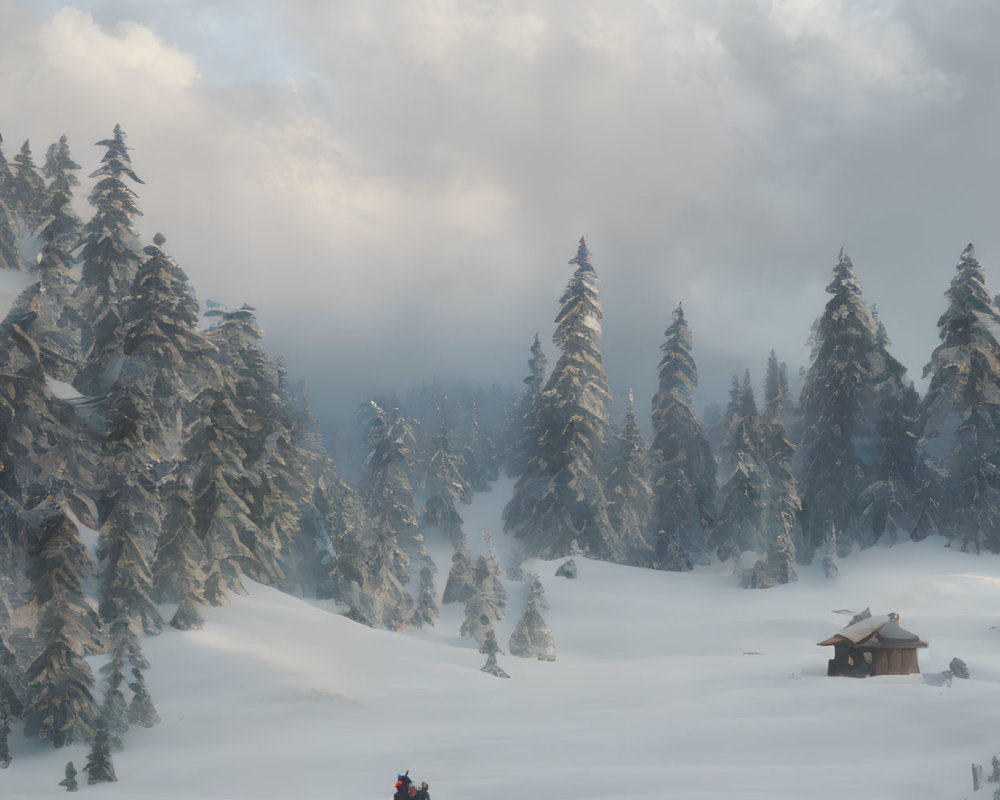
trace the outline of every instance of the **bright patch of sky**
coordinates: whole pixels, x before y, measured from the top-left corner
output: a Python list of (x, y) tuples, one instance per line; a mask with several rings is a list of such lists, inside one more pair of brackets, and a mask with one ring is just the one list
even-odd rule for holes
[(286, 34), (279, 7), (269, 3), (190, 0), (129, 0), (98, 0), (67, 3), (60, 0), (18, 0), (19, 4), (49, 17), (68, 6), (89, 13), (102, 29), (111, 33), (125, 19), (155, 30), (164, 41), (196, 56), (200, 76), (209, 84), (221, 86), (258, 82), (303, 83), (317, 78), (296, 57), (294, 44)]

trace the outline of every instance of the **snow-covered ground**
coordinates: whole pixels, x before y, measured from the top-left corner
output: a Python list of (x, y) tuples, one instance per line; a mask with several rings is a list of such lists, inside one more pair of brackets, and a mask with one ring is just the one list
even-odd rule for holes
[[(959, 554), (935, 539), (866, 551), (840, 561), (841, 575), (827, 580), (817, 568), (802, 569), (798, 583), (762, 591), (741, 590), (727, 565), (706, 566), (688, 574), (661, 573), (578, 559), (578, 580), (553, 577), (558, 562), (533, 562), (544, 583), (559, 658), (551, 663), (500, 656), (510, 681), (481, 673), (484, 656), (458, 634), (462, 609), (448, 606), (434, 629), (393, 634), (356, 625), (327, 608), (256, 585), (226, 608), (207, 609), (205, 630), (181, 633), (172, 629), (145, 641), (150, 691), (164, 721), (150, 730), (132, 728), (115, 760), (119, 783), (80, 788), (93, 798), (241, 798), (389, 800), (396, 772), (409, 768), (416, 779), (429, 781), (434, 800), (698, 798), (839, 799), (859, 792), (869, 800), (885, 798), (948, 800), (971, 797), (970, 761), (986, 763), (1000, 747), (996, 718), (1000, 689), (1000, 557)], [(931, 643), (919, 654), (924, 672), (943, 671), (955, 655), (967, 661), (972, 679), (931, 687), (918, 676), (827, 678), (825, 672), (831, 649), (815, 646), (850, 621), (833, 610), (870, 607), (874, 614), (897, 611), (903, 625)], [(0, 774), (0, 797), (8, 800), (54, 796), (68, 759), (83, 767), (86, 746), (58, 750), (14, 736), (14, 763)], [(510, 485), (503, 483), (467, 510), (471, 546), (482, 549), (481, 528), (489, 524), (498, 551), (510, 546), (496, 522)], [(510, 583), (511, 602), (499, 633), (503, 649), (523, 607), (526, 584)], [(447, 571), (447, 548), (437, 546), (442, 583)], [(993, 786), (975, 796), (987, 800)]]

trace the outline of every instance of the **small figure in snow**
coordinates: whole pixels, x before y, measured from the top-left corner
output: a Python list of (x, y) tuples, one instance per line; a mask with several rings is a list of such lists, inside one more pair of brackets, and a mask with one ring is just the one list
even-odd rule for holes
[(413, 800), (430, 800), (428, 789), (428, 782), (422, 782), (419, 789), (413, 794)]
[(411, 788), (412, 780), (409, 776), (409, 768), (405, 772), (397, 776), (397, 781), (395, 785), (396, 791), (393, 796), (393, 800), (409, 800), (410, 796), (408, 789)]

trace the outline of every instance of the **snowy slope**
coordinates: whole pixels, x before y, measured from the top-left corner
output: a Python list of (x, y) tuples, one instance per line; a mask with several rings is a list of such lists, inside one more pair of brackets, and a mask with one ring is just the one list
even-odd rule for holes
[[(80, 787), (91, 798), (274, 798), (388, 800), (395, 773), (408, 767), (418, 780), (428, 780), (434, 800), (602, 798), (839, 798), (862, 789), (867, 800), (970, 797), (969, 761), (987, 763), (1000, 746), (994, 711), (1000, 701), (1000, 558), (955, 553), (936, 540), (873, 549), (842, 560), (837, 579), (806, 568), (797, 583), (763, 591), (741, 590), (725, 564), (686, 574), (663, 573), (580, 560), (577, 581), (552, 577), (558, 562), (534, 563), (544, 581), (559, 658), (553, 663), (499, 657), (511, 680), (496, 679), (479, 671), (485, 657), (457, 635), (462, 609), (448, 607), (436, 628), (399, 634), (363, 628), (323, 607), (257, 585), (227, 608), (207, 609), (204, 631), (168, 631), (143, 643), (152, 666), (146, 677), (163, 722), (152, 730), (132, 729), (115, 761), (119, 784)], [(830, 649), (815, 646), (850, 619), (830, 612), (867, 606), (875, 613), (898, 611), (903, 625), (931, 642), (919, 655), (924, 672), (941, 671), (955, 655), (968, 662), (972, 678), (936, 688), (911, 675), (853, 680), (824, 675)], [(15, 736), (14, 763), (0, 774), (1, 798), (53, 797), (67, 759), (82, 767), (87, 749), (78, 745), (58, 752)], [(466, 517), (495, 530), (508, 485), (479, 498)], [(502, 647), (520, 614), (526, 585), (510, 583), (511, 603), (499, 633)], [(498, 550), (511, 546), (501, 534), (493, 536)], [(442, 584), (449, 564), (439, 559)]]

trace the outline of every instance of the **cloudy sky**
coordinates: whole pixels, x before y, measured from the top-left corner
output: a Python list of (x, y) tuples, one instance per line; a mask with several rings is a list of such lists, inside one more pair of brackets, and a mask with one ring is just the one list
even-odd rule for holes
[(1000, 5), (990, 0), (494, 0), (161, 0), (107, 1), (0, 0), (0, 131), (8, 159), (29, 136), (37, 156), (63, 132), (88, 173), (102, 155), (92, 144), (120, 123), (129, 135), (146, 235), (161, 231), (201, 297), (257, 306), (270, 352), (285, 355), (294, 377), (306, 378), (315, 409), (332, 427), (368, 391), (406, 386), (434, 374), (519, 386), (536, 330), (553, 361), (552, 324), (580, 234), (585, 234), (602, 281), (605, 364), (619, 403), (632, 385), (642, 411), (655, 389), (659, 346), (673, 308), (683, 301), (702, 378), (695, 405), (724, 400), (731, 375), (749, 367), (758, 386), (771, 348), (797, 372), (841, 245), (851, 255), (869, 303), (877, 303), (896, 352), (916, 381), (937, 340), (936, 324), (958, 255), (971, 240), (996, 291), (1000, 244), (996, 198), (1000, 126)]

